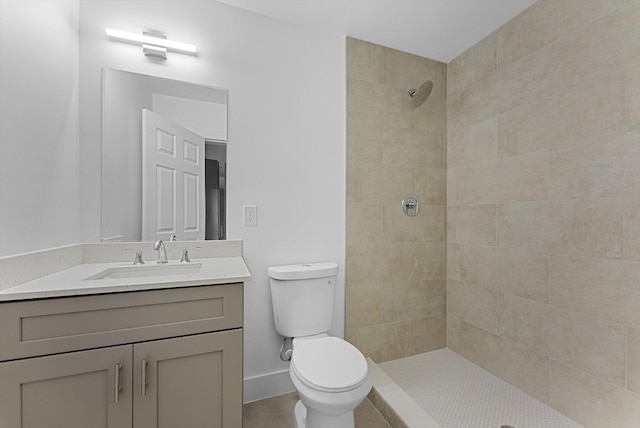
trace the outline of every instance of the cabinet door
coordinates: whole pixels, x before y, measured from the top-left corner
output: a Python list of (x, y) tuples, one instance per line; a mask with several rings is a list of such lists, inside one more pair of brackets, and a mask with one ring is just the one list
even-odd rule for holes
[(134, 345), (134, 372), (140, 379), (134, 379), (134, 427), (139, 428), (173, 428), (178, 427), (201, 428), (242, 427), (242, 328), (225, 331), (143, 343)]
[[(122, 346), (0, 363), (0, 427), (23, 428), (131, 428), (132, 400), (132, 345)], [(122, 390), (116, 393), (116, 384), (121, 386)]]

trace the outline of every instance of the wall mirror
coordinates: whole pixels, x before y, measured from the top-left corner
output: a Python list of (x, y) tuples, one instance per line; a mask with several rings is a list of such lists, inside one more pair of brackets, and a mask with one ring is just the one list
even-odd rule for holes
[(115, 241), (215, 239), (225, 239), (227, 105), (228, 91), (223, 89), (112, 69), (103, 69), (102, 138), (101, 241)]

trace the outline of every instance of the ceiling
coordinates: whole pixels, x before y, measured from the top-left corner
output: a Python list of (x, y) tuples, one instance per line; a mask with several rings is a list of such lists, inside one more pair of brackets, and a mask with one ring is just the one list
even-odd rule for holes
[(317, 31), (345, 35), (447, 63), (494, 31), (515, 16), (533, 4), (537, 0), (218, 0), (227, 4)]

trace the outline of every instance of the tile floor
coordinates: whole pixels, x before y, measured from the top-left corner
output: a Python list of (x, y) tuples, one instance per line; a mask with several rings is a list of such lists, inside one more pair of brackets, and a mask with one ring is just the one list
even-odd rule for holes
[[(243, 405), (243, 428), (295, 428), (295, 423), (293, 419), (293, 409), (298, 399), (297, 393), (291, 393)], [(367, 398), (355, 409), (355, 428), (391, 428)]]

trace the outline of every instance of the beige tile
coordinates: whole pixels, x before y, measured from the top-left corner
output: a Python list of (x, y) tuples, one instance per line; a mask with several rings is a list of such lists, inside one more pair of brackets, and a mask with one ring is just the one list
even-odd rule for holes
[(537, 352), (586, 371), (609, 382), (624, 386), (625, 378), (625, 330), (622, 326), (603, 320), (511, 295), (505, 294), (500, 301), (500, 328), (501, 334)]
[(564, 146), (550, 150), (550, 184), (549, 195), (550, 199), (588, 198), (624, 196), (628, 190), (634, 185), (638, 176), (637, 167), (640, 163), (640, 149), (635, 148), (640, 140), (640, 134), (628, 133), (619, 138), (606, 138), (590, 144), (585, 144), (582, 140), (578, 144)]
[(632, 194), (627, 198), (625, 211), (624, 226), (624, 241), (625, 259), (629, 260), (640, 261), (640, 190)]
[(548, 238), (548, 248), (550, 252), (595, 257), (621, 259), (623, 255), (623, 222), (625, 207), (625, 201), (621, 198), (608, 198), (604, 199), (591, 199), (551, 201), (549, 209)]
[(500, 291), (522, 297), (539, 301), (544, 303), (548, 302), (549, 276), (549, 256), (544, 253), (539, 253), (522, 250), (499, 248), (496, 249), (495, 272), (494, 279), (496, 288)]
[(461, 255), (462, 247), (459, 243), (447, 242), (447, 278), (460, 281), (462, 280), (461, 269)]
[(293, 409), (298, 400), (298, 394), (294, 392), (246, 404), (243, 405), (243, 428), (295, 428), (295, 421), (293, 417)]
[(348, 119), (347, 124), (347, 161), (365, 162), (380, 163), (382, 159), (382, 133), (379, 127), (372, 123), (364, 122), (353, 119)]
[(551, 406), (589, 428), (613, 427), (618, 428), (634, 428), (640, 426), (640, 396), (585, 373), (580, 370), (556, 361), (550, 360), (550, 402)]
[(447, 312), (457, 317), (461, 320), (469, 323), (490, 332), (498, 333), (498, 318), (497, 311), (498, 307), (497, 298), (497, 293), (494, 291), (452, 280), (448, 280), (447, 285)]
[(412, 321), (403, 321), (393, 323), (370, 326), (352, 329), (347, 329), (346, 335), (348, 341), (358, 348), (366, 357), (370, 357), (375, 362), (382, 362), (400, 358), (414, 354), (415, 349), (413, 323)]
[(640, 130), (640, 66), (626, 69), (626, 130)]
[(622, 70), (626, 64), (640, 62), (640, 4), (629, 4), (627, 7), (620, 8), (597, 20), (581, 28), (553, 44), (549, 73), (552, 86), (554, 92), (562, 91), (568, 88), (580, 86), (586, 82)]
[(445, 241), (445, 206), (421, 205), (419, 214), (413, 217), (406, 216), (402, 210), (400, 202), (392, 205), (384, 205), (384, 242), (387, 243)]
[(413, 192), (413, 170), (410, 168), (406, 168), (368, 163), (356, 162), (347, 162), (347, 202), (366, 203), (399, 203), (404, 197), (404, 196)]
[(497, 66), (496, 49), (497, 38), (496, 33), (492, 33), (450, 62), (447, 69), (448, 91), (449, 94), (462, 90), (475, 82), (496, 71)]
[(387, 89), (381, 84), (357, 80), (347, 79), (347, 119), (348, 123), (355, 121), (361, 123), (377, 124), (384, 123), (386, 112), (385, 106), (387, 94)]
[(382, 205), (368, 204), (363, 204), (347, 203), (346, 236), (347, 245), (367, 244), (382, 243), (383, 210)]
[(355, 428), (389, 428), (390, 426), (369, 400), (365, 399), (354, 411), (354, 424)]
[(460, 340), (461, 354), (475, 363), (537, 399), (544, 402), (548, 402), (549, 374), (549, 362), (547, 357), (530, 350), (506, 338), (495, 335), (465, 322), (461, 326), (461, 336)]
[(346, 267), (345, 271), (346, 283), (346, 287), (363, 286), (368, 286), (383, 283), (382, 273), (383, 275), (382, 263), (384, 256), (383, 244), (373, 244), (371, 245), (348, 245), (346, 248)]
[(608, 198), (606, 199), (590, 199), (512, 203), (499, 205), (497, 211), (497, 228), (498, 246), (503, 247), (525, 249), (540, 252), (548, 252), (606, 258), (622, 258), (623, 235), (624, 198)]
[(500, 114), (497, 118), (497, 150), (498, 156), (502, 157), (544, 149), (567, 143), (566, 139), (554, 138), (553, 134), (559, 127), (561, 122), (559, 118), (561, 114), (558, 103), (553, 99), (545, 99), (541, 100), (534, 100)]
[[(462, 126), (460, 106), (460, 92), (456, 92), (448, 95), (446, 100), (447, 130), (447, 140), (448, 150), (450, 153), (452, 141), (461, 135), (458, 131)], [(452, 161), (448, 158), (448, 164)]]
[(346, 290), (346, 326), (350, 329), (383, 323), (383, 286), (364, 286), (362, 287), (348, 287)]
[(386, 47), (384, 49), (384, 81), (385, 85), (404, 90), (406, 92), (411, 88), (415, 88), (427, 80), (433, 80), (434, 84), (446, 81), (446, 64), (441, 62)]
[(497, 210), (497, 242), (499, 247), (514, 248), (529, 250), (539, 252), (546, 252), (549, 248), (547, 231), (549, 222), (550, 210), (549, 203), (545, 201), (538, 202), (520, 202), (498, 205)]
[(446, 311), (446, 280), (426, 280), (424, 281), (413, 281), (389, 284), (383, 287), (384, 315), (384, 323), (408, 320), (440, 315), (444, 315)]
[(416, 244), (386, 244), (384, 247), (384, 254), (380, 261), (381, 277), (383, 283), (388, 283), (412, 280), (416, 277), (414, 271), (414, 259), (416, 248)]
[(499, 327), (500, 335), (508, 338), (532, 350), (547, 356), (548, 347), (547, 340), (547, 334), (550, 315), (550, 305), (532, 300), (519, 297), (506, 293), (501, 293), (499, 301)]
[(416, 280), (439, 279), (446, 279), (447, 275), (447, 244), (444, 242), (428, 242), (415, 244), (413, 260), (414, 264), (414, 276)]
[(511, 63), (557, 39), (598, 18), (609, 11), (618, 7), (622, 4), (622, 0), (564, 0), (560, 1), (554, 0), (540, 0), (500, 28), (497, 32), (498, 42), (498, 63), (500, 68)]
[(538, 151), (497, 160), (494, 169), (495, 173), (493, 194), (494, 202), (527, 201), (547, 199), (548, 193), (548, 172), (549, 166), (548, 155), (546, 151)]
[(380, 104), (378, 107), (383, 115), (379, 123), (400, 128), (408, 129), (412, 128), (414, 106), (411, 98), (406, 89), (400, 89), (389, 85), (385, 85), (382, 92), (383, 98), (378, 101)]
[(387, 404), (376, 389), (377, 388), (372, 388), (367, 396), (367, 398), (383, 417), (386, 415)]
[(460, 259), (461, 273), (462, 281), (468, 284), (477, 285), (487, 289), (496, 290), (496, 284), (495, 280), (496, 270), (496, 247), (490, 247), (466, 244), (462, 246)]
[(472, 164), (484, 161), (495, 159), (497, 154), (498, 132), (498, 121), (494, 116), (476, 123), (467, 125), (458, 120), (454, 117), (448, 118), (450, 124), (447, 144), (448, 154), (448, 168)]
[[(432, 91), (428, 99), (420, 106), (414, 107), (411, 113), (411, 117), (412, 129), (422, 133), (439, 133), (446, 136), (447, 130), (447, 117), (446, 82), (444, 79), (440, 80), (433, 80), (430, 74), (425, 80), (432, 80), (433, 84)], [(412, 87), (415, 88), (420, 86), (421, 82)]]
[(389, 127), (383, 131), (382, 140), (382, 162), (387, 165), (393, 165), (415, 167), (446, 168), (446, 143), (442, 133), (425, 133), (408, 129)]
[(461, 353), (460, 340), (461, 320), (457, 317), (448, 312), (446, 316), (446, 339), (447, 347), (451, 349), (456, 352)]
[(458, 168), (452, 168), (448, 170), (449, 184), (449, 189), (454, 196), (451, 198), (451, 202), (460, 205), (472, 205), (489, 204), (494, 202), (495, 167), (496, 165), (495, 161), (488, 161)]
[(640, 328), (627, 328), (627, 390), (640, 394)]
[(413, 186), (413, 190), (414, 194), (422, 204), (429, 205), (446, 205), (447, 200), (446, 197), (447, 187), (446, 189), (447, 171), (444, 169), (420, 168), (413, 168), (413, 175), (414, 179)]
[(501, 114), (498, 118), (498, 156), (507, 156), (570, 144), (580, 144), (597, 143), (606, 138), (621, 136), (624, 129), (624, 106), (621, 101), (624, 96), (624, 73), (616, 73), (546, 99), (534, 99)]
[(383, 83), (384, 66), (383, 65), (383, 47), (378, 45), (349, 37), (347, 37), (346, 42), (347, 74), (347, 78), (377, 83)]
[(516, 156), (479, 163), (469, 166), (452, 169), (453, 181), (451, 186), (453, 193), (457, 195), (456, 203), (463, 205), (485, 204), (490, 203), (516, 201), (538, 200), (547, 199), (548, 193), (548, 153), (544, 151), (537, 151)]
[(496, 245), (496, 205), (480, 205), (478, 206), (449, 206), (447, 210), (447, 240), (451, 242), (480, 244), (481, 245)]
[(399, 416), (397, 414), (391, 407), (387, 407), (387, 420), (391, 428), (408, 428), (407, 424), (403, 422), (402, 418)]
[(414, 320), (415, 346), (415, 354), (422, 353), (446, 347), (446, 315), (441, 315)]
[(476, 122), (493, 116), (529, 102), (548, 98), (548, 83), (549, 53), (547, 49), (541, 49), (471, 85), (461, 93), (461, 113), (465, 116), (465, 120)]
[(553, 255), (550, 258), (550, 300), (551, 304), (596, 317), (640, 328), (640, 312), (637, 307), (640, 300), (640, 263), (611, 260)]
[(549, 357), (581, 369), (617, 385), (624, 386), (625, 382), (625, 346), (626, 336), (624, 327), (602, 320), (567, 311), (551, 306), (548, 335), (548, 353)]

